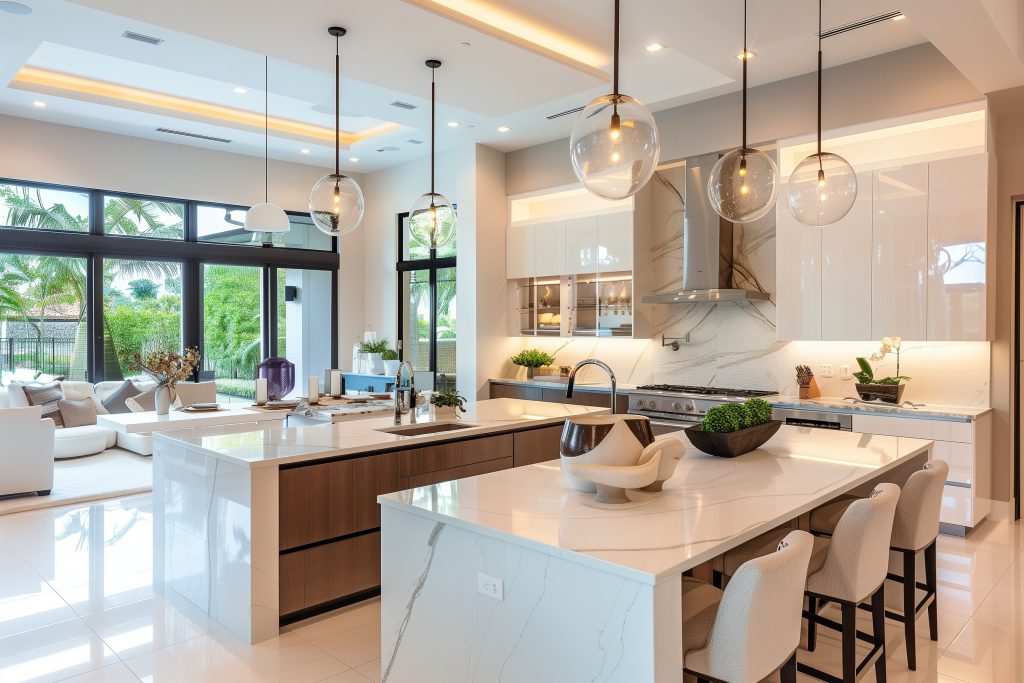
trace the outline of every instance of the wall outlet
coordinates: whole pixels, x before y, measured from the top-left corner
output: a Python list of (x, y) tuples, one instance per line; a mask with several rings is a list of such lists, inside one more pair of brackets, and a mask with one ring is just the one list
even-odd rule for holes
[(481, 594), (499, 601), (504, 601), (503, 583), (502, 580), (482, 573), (478, 573), (478, 592)]
[(843, 364), (840, 368), (840, 378), (845, 380), (851, 378), (851, 373), (849, 365)]
[(820, 373), (823, 378), (830, 378), (834, 376), (833, 365), (831, 364), (822, 364), (818, 367), (820, 368)]

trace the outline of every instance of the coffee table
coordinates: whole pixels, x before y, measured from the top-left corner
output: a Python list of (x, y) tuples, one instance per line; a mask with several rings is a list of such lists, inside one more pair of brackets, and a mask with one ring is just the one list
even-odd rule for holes
[(144, 455), (153, 455), (152, 434), (156, 432), (167, 432), (185, 429), (246, 424), (253, 423), (254, 430), (271, 427), (283, 427), (285, 414), (278, 411), (267, 411), (255, 409), (240, 405), (224, 404), (222, 410), (205, 412), (190, 412), (172, 409), (167, 415), (157, 415), (155, 411), (132, 413), (97, 415), (97, 425), (113, 430), (117, 433), (117, 446)]

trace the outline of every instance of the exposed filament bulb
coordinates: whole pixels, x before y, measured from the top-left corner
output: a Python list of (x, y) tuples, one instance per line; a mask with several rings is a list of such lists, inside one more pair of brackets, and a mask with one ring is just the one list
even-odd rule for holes
[(619, 140), (621, 136), (621, 122), (619, 114), (618, 115), (617, 111), (612, 114), (611, 123), (609, 130), (609, 135), (612, 140), (615, 141)]
[(824, 188), (826, 184), (825, 174), (823, 170), (819, 168), (817, 175), (819, 188)]
[(746, 177), (747, 173), (747, 165), (745, 157), (741, 157), (739, 167), (738, 174), (741, 178)]

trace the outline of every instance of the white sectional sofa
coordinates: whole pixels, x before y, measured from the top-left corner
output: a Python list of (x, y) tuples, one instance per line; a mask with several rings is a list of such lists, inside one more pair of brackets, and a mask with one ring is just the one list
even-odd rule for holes
[[(53, 459), (64, 459), (96, 454), (116, 445), (119, 436), (114, 430), (94, 425), (54, 429)], [(61, 385), (66, 398), (71, 399), (92, 398), (99, 415), (108, 413), (100, 402), (121, 385), (121, 381), (102, 382), (95, 385), (82, 381), (62, 381)], [(11, 407), (7, 387), (0, 387), (0, 409)], [(135, 435), (121, 435), (131, 437)]]

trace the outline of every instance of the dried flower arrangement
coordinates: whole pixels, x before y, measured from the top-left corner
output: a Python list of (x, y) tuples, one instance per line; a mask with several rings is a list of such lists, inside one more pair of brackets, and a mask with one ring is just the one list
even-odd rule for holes
[(121, 354), (121, 359), (128, 370), (135, 372), (143, 372), (155, 381), (158, 387), (167, 387), (172, 389), (177, 383), (190, 378), (198, 366), (201, 358), (197, 347), (188, 347), (181, 355), (175, 352), (163, 351), (151, 352), (143, 354), (127, 352)]

